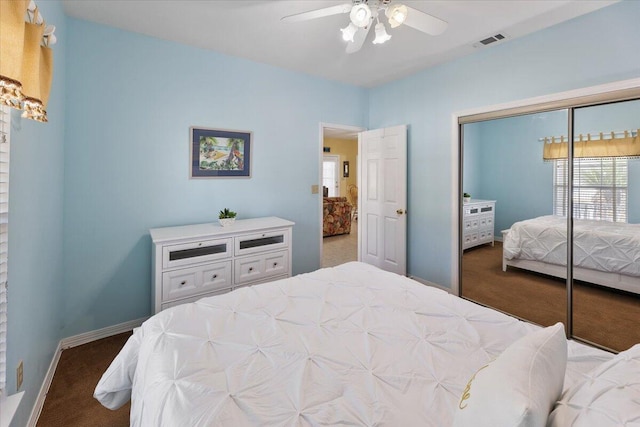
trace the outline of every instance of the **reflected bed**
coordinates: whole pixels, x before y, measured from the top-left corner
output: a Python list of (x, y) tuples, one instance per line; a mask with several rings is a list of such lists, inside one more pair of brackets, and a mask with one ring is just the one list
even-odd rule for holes
[[(574, 266), (573, 273), (574, 279), (635, 293), (640, 293), (640, 224), (613, 223), (605, 221), (581, 220), (575, 219), (574, 224)], [(567, 229), (567, 219), (559, 216), (549, 215), (514, 223), (510, 229), (502, 231), (503, 237), (503, 272), (510, 266), (566, 279)]]

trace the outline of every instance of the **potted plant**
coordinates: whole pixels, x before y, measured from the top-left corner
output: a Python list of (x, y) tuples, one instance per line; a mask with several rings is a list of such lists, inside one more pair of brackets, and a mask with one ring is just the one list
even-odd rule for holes
[(235, 221), (237, 214), (236, 212), (232, 211), (227, 208), (223, 209), (225, 210), (220, 210), (219, 215), (219, 219), (220, 225), (224, 227), (232, 225)]
[(463, 195), (464, 204), (465, 203), (469, 203), (471, 199), (471, 195), (470, 194), (465, 192)]

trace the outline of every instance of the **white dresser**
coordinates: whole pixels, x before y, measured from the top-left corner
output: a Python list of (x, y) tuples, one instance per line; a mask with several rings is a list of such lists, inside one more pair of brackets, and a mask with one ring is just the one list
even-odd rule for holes
[(495, 206), (496, 201), (471, 199), (471, 201), (463, 204), (463, 250), (479, 245), (489, 243), (493, 246), (494, 242)]
[(226, 293), (236, 288), (279, 279), (291, 276), (291, 243), (293, 222), (275, 217), (236, 220), (232, 226), (222, 227), (216, 223), (201, 224), (151, 229), (152, 247), (152, 306), (154, 314), (169, 307), (198, 300), (203, 297)]

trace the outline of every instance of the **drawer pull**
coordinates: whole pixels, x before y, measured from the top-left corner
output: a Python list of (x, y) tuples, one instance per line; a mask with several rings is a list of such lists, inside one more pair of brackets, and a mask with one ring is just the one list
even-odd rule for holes
[(275, 267), (279, 264), (276, 262), (275, 262), (273, 263), (273, 267)]
[(254, 271), (253, 270), (253, 267), (251, 267), (247, 270), (250, 272)]
[(217, 278), (217, 274), (215, 274), (212, 276), (212, 280)]
[(187, 282), (188, 281), (184, 280), (180, 283), (180, 286), (184, 286)]

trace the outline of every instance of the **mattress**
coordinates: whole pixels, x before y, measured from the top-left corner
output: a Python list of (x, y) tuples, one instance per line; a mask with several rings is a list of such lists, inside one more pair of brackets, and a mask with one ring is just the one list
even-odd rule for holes
[[(362, 263), (354, 262), (273, 282), (245, 288), (165, 310), (152, 317), (137, 329), (100, 380), (94, 395), (105, 406), (112, 409), (120, 407), (131, 398), (131, 426), (183, 426), (329, 425), (442, 426), (451, 424), (458, 401), (471, 375), (479, 368), (496, 357), (515, 340), (538, 327), (409, 279)], [(613, 356), (609, 353), (569, 341), (565, 388), (584, 378), (588, 371)]]
[[(585, 268), (601, 271), (640, 277), (640, 224), (613, 223), (604, 221), (582, 220), (574, 220), (574, 265)], [(514, 223), (504, 238), (503, 245), (503, 253), (506, 260), (521, 259), (539, 261), (551, 264), (566, 265), (567, 239), (567, 219), (559, 216), (549, 215)]]

